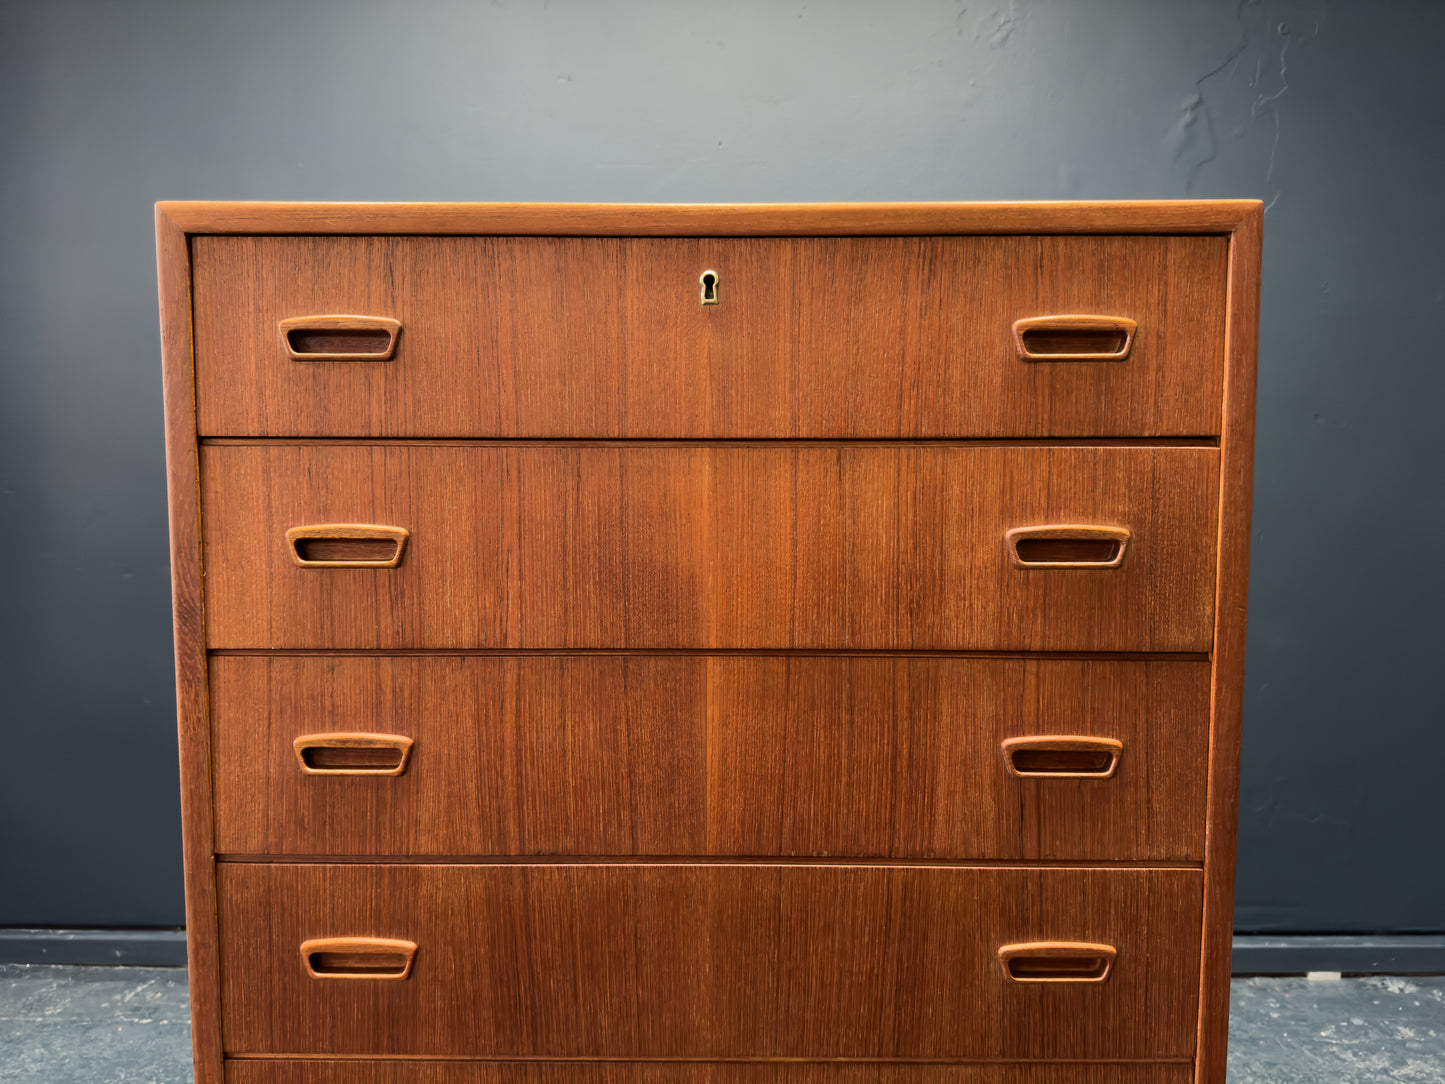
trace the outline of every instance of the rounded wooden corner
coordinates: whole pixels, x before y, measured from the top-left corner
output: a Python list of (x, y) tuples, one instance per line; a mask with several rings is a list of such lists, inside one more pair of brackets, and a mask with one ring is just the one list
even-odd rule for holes
[[(293, 749), (302, 772), (307, 775), (393, 777), (402, 775), (406, 771), (414, 740), (407, 736), (361, 732), (331, 732), (298, 736), (293, 742)], [(380, 754), (373, 766), (365, 763), (367, 750)], [(328, 759), (327, 753), (338, 754)]]
[(1004, 945), (997, 950), (997, 956), (1005, 976), (1010, 981), (1021, 983), (1102, 983), (1108, 979), (1117, 956), (1117, 948), (1106, 944), (1081, 942), (1042, 941)]
[(382, 981), (404, 980), (410, 977), (418, 945), (408, 940), (361, 937), (357, 938), (324, 938), (308, 940), (300, 945), (300, 954), (307, 974), (314, 979), (340, 979)]
[[(1123, 749), (1121, 740), (1077, 735), (1041, 735), (1012, 738), (1003, 741), (1000, 747), (1008, 773), (1019, 778), (1048, 779), (1087, 779), (1103, 780), (1115, 777)], [(1103, 767), (1091, 767), (1100, 758), (1106, 758)]]

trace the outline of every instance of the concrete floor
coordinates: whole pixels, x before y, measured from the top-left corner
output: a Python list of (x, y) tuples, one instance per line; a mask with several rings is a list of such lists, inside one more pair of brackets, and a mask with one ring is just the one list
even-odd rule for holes
[[(1234, 980), (1229, 1065), (1229, 1084), (1378, 1084), (1383, 1081), (1445, 1084), (1445, 977), (1412, 978), (1372, 977), (1320, 982), (1288, 977)], [(191, 1081), (186, 976), (184, 970), (0, 965), (0, 1080), (76, 1084), (187, 1084)]]

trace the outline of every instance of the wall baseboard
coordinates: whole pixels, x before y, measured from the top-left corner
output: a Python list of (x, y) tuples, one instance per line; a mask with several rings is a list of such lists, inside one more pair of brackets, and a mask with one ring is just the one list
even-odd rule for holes
[(1420, 934), (1415, 935), (1236, 935), (1233, 940), (1232, 973), (1237, 976), (1262, 975), (1291, 975), (1321, 972), (1400, 974), (1445, 974), (1445, 934)]
[(25, 964), (56, 964), (98, 966), (183, 967), (186, 963), (185, 929), (44, 929), (0, 928), (0, 963)]
[[(1238, 935), (1234, 937), (1232, 970), (1235, 975), (1285, 975), (1321, 972), (1401, 974), (1445, 974), (1445, 935)], [(185, 930), (134, 930), (0, 929), (0, 963), (102, 966), (181, 967), (186, 963)]]

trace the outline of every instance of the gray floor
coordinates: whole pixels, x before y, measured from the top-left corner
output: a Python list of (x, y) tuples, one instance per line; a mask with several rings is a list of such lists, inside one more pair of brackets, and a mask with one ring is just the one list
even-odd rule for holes
[[(1232, 1084), (1374, 1084), (1381, 1081), (1445, 1084), (1445, 977), (1411, 978), (1376, 977), (1323, 981), (1289, 978), (1237, 979), (1233, 985), (1229, 1079)], [(175, 969), (101, 968), (0, 965), (0, 1079), (65, 1084), (185, 1084), (191, 1080), (185, 971)]]

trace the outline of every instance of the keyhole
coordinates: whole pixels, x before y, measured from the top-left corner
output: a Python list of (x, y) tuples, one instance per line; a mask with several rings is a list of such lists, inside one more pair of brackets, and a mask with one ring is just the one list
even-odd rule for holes
[(701, 304), (706, 305), (715, 305), (719, 303), (718, 290), (719, 277), (717, 271), (707, 270), (700, 275), (701, 291)]

